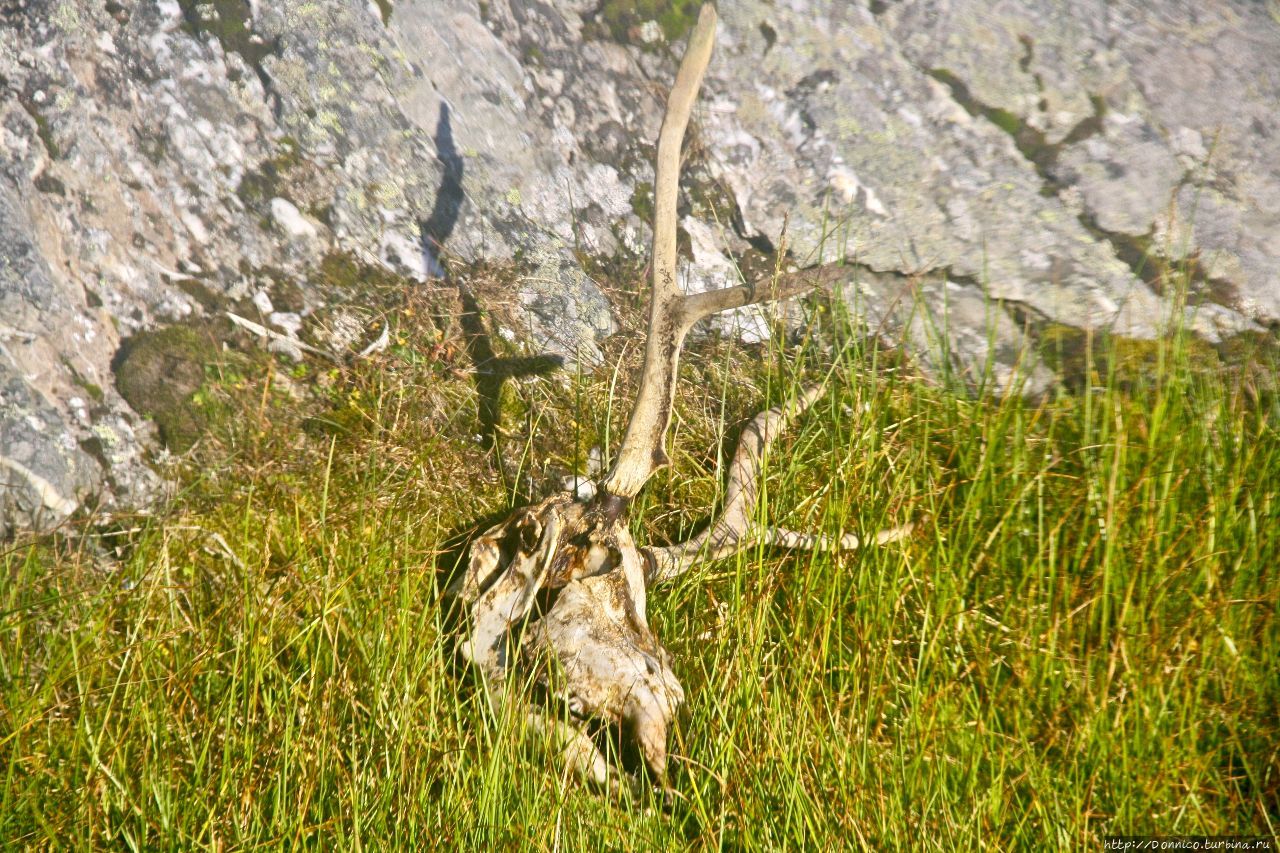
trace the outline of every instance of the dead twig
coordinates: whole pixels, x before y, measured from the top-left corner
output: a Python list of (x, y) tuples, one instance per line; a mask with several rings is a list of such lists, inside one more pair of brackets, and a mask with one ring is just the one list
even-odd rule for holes
[(343, 361), (336, 355), (326, 350), (309, 345), (295, 337), (276, 331), (229, 311), (225, 311), (226, 316), (236, 325), (260, 337), (279, 341), (303, 351), (329, 360), (340, 365)]

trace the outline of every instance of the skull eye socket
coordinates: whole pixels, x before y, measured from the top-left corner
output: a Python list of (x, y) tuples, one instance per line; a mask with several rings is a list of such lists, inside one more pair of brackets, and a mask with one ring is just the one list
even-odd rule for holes
[(532, 553), (538, 545), (542, 537), (543, 527), (536, 517), (529, 515), (519, 524), (519, 537), (521, 550), (527, 553)]

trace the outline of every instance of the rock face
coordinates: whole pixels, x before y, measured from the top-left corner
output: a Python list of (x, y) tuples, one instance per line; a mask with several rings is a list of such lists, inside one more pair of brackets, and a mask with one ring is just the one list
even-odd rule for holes
[[(158, 484), (145, 459), (157, 430), (122, 398), (112, 366), (129, 337), (244, 300), (267, 307), (257, 319), (285, 336), (303, 332), (326, 296), (308, 282), (326, 254), (339, 251), (429, 282), (456, 260), (512, 260), (527, 270), (512, 300), (527, 310), (529, 341), (539, 349), (590, 363), (614, 325), (606, 298), (575, 260), (645, 254), (652, 193), (652, 144), (691, 4), (676, 3), (652, 21), (625, 0), (238, 0), (81, 3), (71, 0), (11, 0), (0, 5), (0, 531), (54, 525), (80, 506), (144, 505)], [(692, 290), (723, 284), (747, 252), (785, 247), (797, 264), (844, 257), (852, 261), (845, 299), (867, 328), (917, 350), (926, 364), (1003, 389), (1021, 364), (1023, 388), (1042, 391), (1053, 380), (1026, 355), (1026, 318), (1150, 337), (1173, 317), (1170, 270), (1187, 272), (1190, 290), (1184, 321), (1211, 340), (1280, 322), (1280, 31), (1272, 5), (1254, 2), (1136, 4), (903, 0), (737, 0), (721, 4), (722, 26), (699, 113), (681, 214), (689, 251), (681, 275)], [(734, 326), (757, 338), (769, 329), (748, 313)]]

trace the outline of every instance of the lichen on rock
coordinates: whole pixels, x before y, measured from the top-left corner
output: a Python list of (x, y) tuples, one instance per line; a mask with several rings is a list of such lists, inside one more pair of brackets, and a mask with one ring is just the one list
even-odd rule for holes
[[(196, 326), (279, 280), (297, 290), (274, 310), (305, 341), (327, 319), (322, 307), (345, 304), (318, 268), (334, 252), (429, 287), (454, 263), (524, 263), (531, 278), (510, 285), (531, 349), (592, 358), (616, 322), (598, 271), (640, 265), (647, 254), (659, 96), (698, 4), (692, 0), (405, 0), (344, 3), (333, 0), (174, 2), (149, 4), (30, 3), (0, 29), (0, 325), (0, 363), (48, 405), (50, 436), (89, 449), (107, 503), (146, 501), (146, 432), (110, 377), (119, 341), (177, 321)], [(975, 0), (857, 4), (835, 0), (723, 2), (723, 24), (688, 150), (691, 179), (681, 198), (683, 270), (689, 283), (725, 279), (758, 256), (804, 265), (843, 256), (871, 274), (932, 283), (916, 291), (979, 363), (993, 356), (1001, 376), (1036, 345), (1023, 333), (1056, 324), (1149, 339), (1181, 326), (1219, 343), (1280, 324), (1280, 25), (1262, 4), (1237, 2), (1197, 7), (1031, 2), (994, 9)], [(903, 323), (897, 335), (929, 371), (943, 367), (925, 338)], [(101, 424), (119, 437), (108, 454), (94, 431)], [(1002, 343), (985, 351), (978, 342), (998, 328)], [(104, 395), (79, 407), (88, 383)], [(554, 270), (535, 259), (548, 250), (558, 255)]]

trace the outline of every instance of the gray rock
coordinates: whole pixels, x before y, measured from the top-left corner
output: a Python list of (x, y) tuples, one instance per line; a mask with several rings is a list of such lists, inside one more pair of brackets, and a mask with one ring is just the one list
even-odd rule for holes
[(1183, 178), (1183, 171), (1175, 156), (1148, 121), (1141, 117), (1108, 112), (1103, 120), (1101, 132), (1065, 149), (1057, 160), (1051, 174), (1060, 187), (1077, 190), (1084, 211), (1098, 228), (1111, 234), (1138, 237), (1149, 234), (1158, 217), (1167, 211)]
[(38, 397), (26, 383), (0, 365), (0, 536), (7, 536), (17, 529), (50, 530), (74, 512), (101, 484), (102, 472), (93, 459), (81, 450), (57, 409)]
[[(952, 90), (917, 68), (867, 9), (844, 3), (809, 3), (804, 14), (780, 16), (765, 3), (745, 2), (731, 6), (720, 56), (711, 71), (722, 95), (707, 111), (712, 150), (718, 151), (749, 228), (763, 235), (778, 235), (788, 221), (789, 245), (798, 257), (816, 260), (845, 254), (876, 270), (918, 274), (934, 271), (979, 280), (992, 298), (1023, 304), (1042, 315), (1070, 325), (1117, 328), (1130, 335), (1152, 336), (1161, 315), (1160, 301), (1103, 242), (1090, 235), (1058, 197), (1043, 193), (1043, 179), (1000, 127), (963, 109)], [(761, 36), (758, 23), (767, 19), (776, 35), (772, 44)], [(734, 72), (744, 67), (753, 69), (747, 80)]]
[(561, 356), (566, 366), (583, 365), (589, 367), (598, 366), (604, 358), (595, 342), (612, 334), (616, 327), (608, 303), (592, 280), (578, 266), (552, 246), (531, 253), (534, 268), (519, 280), (519, 295), (529, 321), (528, 336), (539, 351)]
[(1054, 375), (1028, 346), (1021, 329), (1004, 310), (985, 296), (981, 288), (969, 282), (926, 277), (911, 277), (862, 270), (852, 273), (840, 296), (855, 323), (867, 334), (916, 354), (930, 373), (962, 391), (975, 390), (1004, 394), (1014, 392), (1030, 397), (1041, 397), (1053, 387)]
[[(110, 509), (115, 496), (127, 503), (143, 503), (153, 494), (156, 478), (140, 460), (142, 447), (122, 412), (128, 409), (112, 389), (109, 362), (117, 343), (107, 316), (87, 303), (81, 284), (53, 275), (45, 259), (50, 245), (57, 246), (57, 232), (36, 227), (7, 178), (0, 177), (0, 537), (19, 529), (47, 529), (60, 523), (88, 498)], [(39, 235), (46, 241), (39, 244), (31, 238)]]
[(1280, 118), (1280, 20), (1268, 4), (1234, 1), (1221, 3), (1110, 4), (1101, 0), (1069, 4), (990, 4), (967, 0), (893, 3), (881, 20), (911, 61), (921, 71), (943, 69), (962, 81), (975, 102), (1043, 134), (1045, 143), (1061, 149), (1040, 154), (1050, 161), (1045, 191), (1070, 200), (1078, 194), (1084, 218), (1122, 246), (1129, 235), (1151, 237), (1150, 252), (1192, 272), (1192, 300), (1217, 302), (1239, 316), (1227, 325), (1235, 331), (1280, 321)]
[[(5, 525), (55, 522), (41, 493), (76, 501), (96, 490), (104, 506), (145, 504), (157, 482), (145, 460), (153, 431), (117, 394), (110, 367), (123, 338), (262, 293), (263, 320), (307, 340), (324, 339), (331, 299), (306, 281), (328, 251), (343, 252), (429, 282), (459, 261), (511, 260), (530, 272), (515, 286), (529, 348), (591, 363), (614, 325), (605, 295), (577, 264), (579, 255), (642, 258), (648, 252), (653, 143), (678, 49), (660, 25), (611, 33), (591, 0), (398, 0), (392, 7), (327, 0), (202, 4), (168, 1), (146, 4), (32, 3), (0, 29), (0, 362), (8, 408), (0, 413), (0, 451), (52, 486), (44, 493), (23, 473), (0, 500)], [(1257, 2), (1131, 4), (907, 0), (862, 5), (842, 0), (738, 0), (720, 5), (723, 22), (698, 114), (680, 213), (688, 250), (679, 271), (691, 291), (733, 282), (747, 249), (785, 248), (801, 264), (844, 256), (862, 265), (857, 317), (917, 351), (925, 367), (1005, 390), (1021, 364), (1030, 391), (1049, 383), (1016, 316), (1153, 337), (1171, 321), (1181, 280), (1191, 286), (1185, 323), (1211, 341), (1280, 322), (1280, 21)], [(753, 309), (717, 321), (720, 332), (764, 337), (773, 312)], [(344, 351), (377, 338), (353, 310), (341, 331)], [(269, 287), (276, 274), (299, 283), (288, 299)], [(893, 295), (911, 282), (913, 314)], [(945, 348), (929, 330), (942, 327), (953, 336)]]

